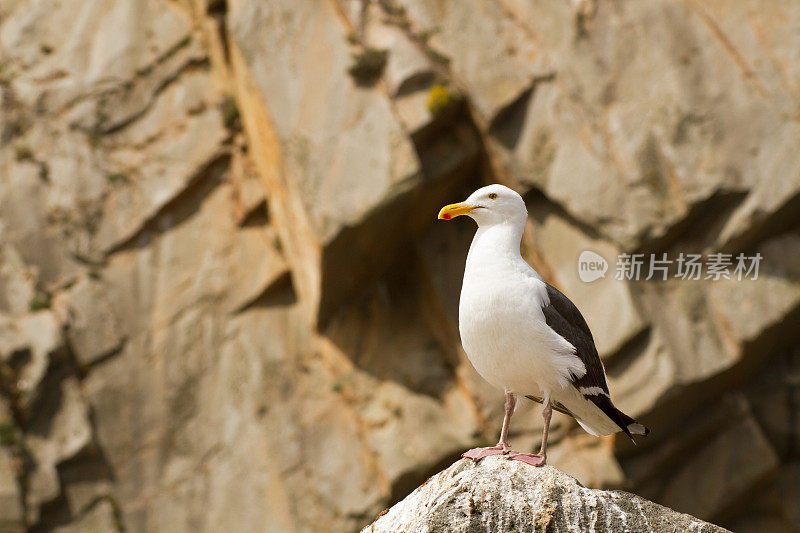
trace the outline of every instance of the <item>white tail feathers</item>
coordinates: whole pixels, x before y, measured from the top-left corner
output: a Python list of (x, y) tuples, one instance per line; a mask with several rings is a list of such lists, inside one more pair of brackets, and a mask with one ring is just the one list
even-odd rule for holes
[(633, 423), (629, 424), (628, 423), (627, 428), (630, 433), (637, 435), (646, 435), (650, 432), (645, 426), (637, 422)]

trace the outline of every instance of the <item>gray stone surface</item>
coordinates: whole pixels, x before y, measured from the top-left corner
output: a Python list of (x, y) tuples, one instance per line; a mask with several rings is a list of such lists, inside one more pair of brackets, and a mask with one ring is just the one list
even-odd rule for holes
[[(635, 247), (643, 241), (656, 240), (672, 231), (674, 225), (702, 208), (708, 199), (740, 191), (745, 199), (732, 195), (718, 214), (723, 216), (715, 245), (738, 239), (797, 194), (799, 158), (790, 146), (797, 145), (798, 123), (781, 118), (786, 109), (796, 107), (797, 70), (792, 65), (798, 36), (786, 34), (789, 17), (798, 7), (790, 2), (758, 2), (758, 8), (704, 1), (687, 3), (664, 1), (641, 3), (587, 2), (594, 5), (589, 31), (584, 32), (567, 4), (510, 2), (548, 53), (557, 73), (553, 81), (540, 84), (504, 123), (496, 123), (493, 143), (510, 172), (521, 182), (534, 184), (564, 206), (571, 215), (595, 227), (625, 248)], [(628, 30), (635, 27), (648, 28), (647, 35)]]
[[(25, 531), (25, 520), (20, 488), (17, 479), (17, 473), (12, 456), (6, 448), (0, 448), (0, 532), (15, 533)], [(5, 428), (9, 421), (4, 418), (0, 418), (0, 423)]]
[(67, 325), (67, 337), (78, 363), (85, 366), (89, 365), (119, 349), (123, 341), (117, 317), (114, 315), (103, 284), (90, 278), (84, 278), (76, 282), (65, 294), (62, 301), (56, 301), (54, 305), (63, 315), (60, 320)]
[(92, 430), (90, 425), (88, 407), (81, 397), (81, 393), (77, 380), (68, 378), (58, 384), (61, 402), (51, 420), (42, 421), (34, 419), (33, 424), (34, 431), (25, 436), (24, 446), (31, 454), (35, 465), (27, 480), (28, 484), (25, 496), (29, 516), (25, 517), (34, 522), (38, 521), (38, 511), (41, 505), (57, 498), (62, 489), (57, 468), (60, 463), (75, 456), (91, 444)]
[(431, 532), (555, 531), (560, 532), (607, 531), (646, 531), (657, 532), (669, 529), (710, 532), (727, 530), (688, 515), (679, 513), (625, 492), (587, 489), (575, 480), (552, 466), (537, 468), (499, 456), (492, 456), (476, 464), (472, 460), (462, 459), (436, 475), (361, 531), (370, 533)]
[(55, 528), (54, 531), (58, 533), (107, 532), (118, 531), (118, 526), (117, 519), (114, 512), (113, 506), (108, 500), (100, 500), (87, 511), (78, 517), (71, 523), (65, 526)]

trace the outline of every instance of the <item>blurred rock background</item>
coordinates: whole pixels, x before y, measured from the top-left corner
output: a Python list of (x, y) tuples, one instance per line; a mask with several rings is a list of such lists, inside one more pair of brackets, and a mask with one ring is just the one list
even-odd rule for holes
[[(484, 183), (502, 182), (524, 193), (531, 214), (523, 250), (530, 262), (580, 306), (595, 334), (618, 406), (654, 429), (636, 448), (621, 439), (591, 437), (560, 415), (552, 436), (552, 463), (589, 486), (619, 488), (739, 531), (800, 531), (800, 4), (795, 0), (499, 0), (429, 1), (283, 0), (2, 0), (0, 18), (0, 531), (355, 531), (470, 447), (496, 440), (503, 398), (475, 375), (459, 346), (456, 317), (462, 270), (474, 226), (466, 220), (437, 224), (436, 211)], [(759, 280), (670, 281), (578, 281), (575, 261), (586, 248), (613, 260), (618, 253), (762, 253)], [(515, 416), (511, 437), (516, 449), (533, 449), (539, 440), (540, 410), (527, 401)]]

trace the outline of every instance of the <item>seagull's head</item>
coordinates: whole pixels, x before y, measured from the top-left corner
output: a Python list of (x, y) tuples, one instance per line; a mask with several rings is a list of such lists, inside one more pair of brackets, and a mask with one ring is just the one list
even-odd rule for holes
[(438, 219), (449, 220), (461, 215), (467, 215), (474, 219), (480, 227), (508, 223), (524, 226), (527, 216), (527, 210), (521, 195), (509, 188), (499, 184), (493, 184), (479, 189), (474, 192), (463, 202), (447, 205), (439, 211)]

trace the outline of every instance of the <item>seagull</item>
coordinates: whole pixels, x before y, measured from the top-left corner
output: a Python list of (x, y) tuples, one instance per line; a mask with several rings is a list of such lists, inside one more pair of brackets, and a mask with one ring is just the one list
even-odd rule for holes
[[(486, 456), (502, 454), (534, 466), (546, 464), (547, 440), (553, 409), (573, 417), (584, 430), (595, 436), (606, 435), (622, 431), (629, 437), (649, 434), (648, 428), (616, 408), (611, 400), (606, 374), (587, 323), (575, 305), (557, 289), (545, 281), (521, 256), (520, 244), (527, 219), (527, 210), (521, 195), (509, 188), (496, 183), (479, 189), (462, 202), (443, 207), (437, 217), (446, 221), (465, 214), (477, 222), (478, 228), (468, 252), (459, 305), (459, 331), (463, 347), (472, 365), (486, 381), (505, 392), (505, 412), (499, 441), (496, 446), (468, 450), (462, 456), (478, 461)], [(514, 452), (508, 444), (509, 423), (515, 407), (518, 394), (543, 405), (544, 427), (541, 448), (538, 454)]]

